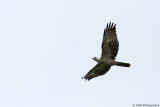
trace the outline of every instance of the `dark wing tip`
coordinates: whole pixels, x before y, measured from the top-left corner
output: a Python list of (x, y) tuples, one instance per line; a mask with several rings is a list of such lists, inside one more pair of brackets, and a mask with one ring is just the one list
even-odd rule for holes
[(88, 80), (89, 81), (91, 79), (87, 78), (89, 79), (85, 79), (85, 81)]
[(90, 73), (88, 72), (82, 79), (88, 80), (88, 81), (92, 79), (93, 78), (98, 77), (96, 76), (101, 76), (99, 74), (95, 73)]
[(107, 23), (107, 24), (105, 32), (109, 31), (110, 30), (115, 30), (116, 28), (116, 24), (113, 23), (115, 22), (111, 22)]
[(93, 78), (89, 78), (86, 76), (82, 77), (81, 78), (81, 79), (85, 79), (85, 81), (88, 80), (88, 81)]

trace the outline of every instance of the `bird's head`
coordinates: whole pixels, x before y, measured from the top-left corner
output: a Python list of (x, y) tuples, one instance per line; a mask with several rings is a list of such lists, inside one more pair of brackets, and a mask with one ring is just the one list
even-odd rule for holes
[(97, 62), (101, 62), (101, 58), (93, 57), (92, 59), (96, 61)]
[(96, 61), (97, 57), (93, 57), (92, 59)]
[(101, 58), (93, 57), (92, 59), (96, 61), (97, 62), (101, 62)]

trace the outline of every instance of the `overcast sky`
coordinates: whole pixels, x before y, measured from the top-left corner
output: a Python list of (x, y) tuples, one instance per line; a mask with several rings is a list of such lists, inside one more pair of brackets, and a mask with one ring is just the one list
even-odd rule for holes
[[(160, 1), (158, 0), (15, 0), (0, 0), (0, 30), (0, 107), (132, 107), (133, 104), (160, 104), (160, 64), (160, 47)], [(110, 70), (106, 75), (95, 78), (89, 81), (81, 79), (91, 68), (95, 66), (96, 62), (91, 59), (93, 57), (101, 57), (101, 46), (103, 31), (106, 25), (110, 21), (115, 22), (117, 26), (117, 33), (120, 44), (119, 52), (116, 60), (131, 63), (131, 67), (127, 68), (114, 66)]]

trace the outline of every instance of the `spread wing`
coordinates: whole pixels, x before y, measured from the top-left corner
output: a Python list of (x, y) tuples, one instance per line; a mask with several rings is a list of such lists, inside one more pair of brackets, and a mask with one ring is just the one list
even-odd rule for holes
[(115, 58), (117, 55), (119, 47), (119, 43), (117, 38), (116, 29), (116, 24), (110, 22), (108, 25), (108, 22), (105, 30), (104, 28), (104, 31), (102, 44), (101, 48), (102, 46), (102, 53), (101, 57), (103, 58), (107, 57), (111, 57), (111, 58), (115, 59)]
[(103, 75), (108, 71), (110, 70), (108, 69), (112, 68), (110, 66), (106, 66), (106, 65), (102, 63), (99, 63), (89, 71), (84, 77), (84, 79), (89, 80), (93, 78), (98, 76)]

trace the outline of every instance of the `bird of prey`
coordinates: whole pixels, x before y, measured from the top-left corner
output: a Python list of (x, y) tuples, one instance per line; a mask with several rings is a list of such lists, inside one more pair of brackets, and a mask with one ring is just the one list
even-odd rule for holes
[(109, 22), (111, 23), (107, 23), (106, 28), (104, 30), (102, 44), (101, 46), (102, 50), (101, 57), (99, 58), (95, 57), (91, 59), (96, 60), (94, 61), (98, 62), (83, 78), (87, 80), (89, 80), (95, 77), (103, 75), (107, 72), (108, 72), (111, 67), (111, 66), (115, 65), (125, 67), (130, 67), (130, 64), (129, 63), (119, 62), (114, 59), (116, 58), (119, 48), (119, 43), (117, 38), (116, 29), (116, 24)]

